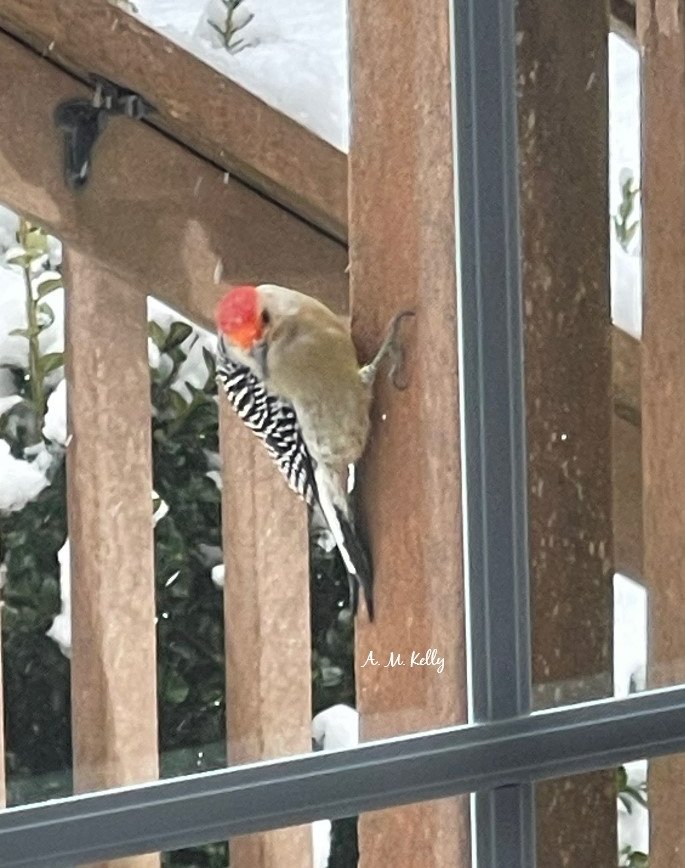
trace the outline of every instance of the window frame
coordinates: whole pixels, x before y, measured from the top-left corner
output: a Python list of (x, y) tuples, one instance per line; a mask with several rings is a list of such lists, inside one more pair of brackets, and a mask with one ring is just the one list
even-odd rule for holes
[(465, 524), (465, 568), (468, 602), (470, 699), (473, 723), (364, 745), (351, 750), (265, 762), (0, 811), (0, 848), (6, 868), (59, 866), (193, 845), (238, 835), (469, 792), (480, 793), (474, 800), (475, 867), (506, 863), (521, 868), (535, 865), (533, 783), (542, 779), (597, 770), (636, 759), (660, 756), (685, 750), (685, 686), (537, 712), (531, 712), (530, 619), (526, 513), (525, 403), (522, 382), (523, 350), (519, 245), (514, 3), (509, 0), (451, 0), (454, 41), (455, 162), (458, 170), (457, 196), (461, 381)]

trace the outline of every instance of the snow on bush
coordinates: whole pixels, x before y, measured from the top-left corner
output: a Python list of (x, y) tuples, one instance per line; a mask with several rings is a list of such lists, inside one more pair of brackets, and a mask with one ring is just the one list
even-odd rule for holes
[(136, 0), (137, 16), (178, 44), (279, 111), (289, 116), (341, 150), (348, 150), (347, 0), (244, 0), (235, 12), (237, 25), (252, 17), (235, 35), (236, 50), (228, 50), (215, 27), (224, 28), (227, 8), (221, 0), (213, 0), (195, 5), (183, 0)]
[(69, 658), (71, 654), (71, 568), (69, 540), (67, 539), (58, 554), (58, 559), (60, 571), (60, 612), (54, 619), (46, 634), (50, 638), (57, 643), (62, 653)]
[(45, 417), (43, 428), (43, 435), (46, 439), (63, 446), (67, 444), (67, 405), (66, 401), (67, 389), (67, 385), (66, 380), (62, 379), (48, 398), (47, 403), (47, 411)]
[(22, 509), (40, 493), (48, 484), (47, 476), (30, 461), (18, 459), (11, 455), (10, 446), (5, 440), (0, 439), (0, 511), (14, 512)]

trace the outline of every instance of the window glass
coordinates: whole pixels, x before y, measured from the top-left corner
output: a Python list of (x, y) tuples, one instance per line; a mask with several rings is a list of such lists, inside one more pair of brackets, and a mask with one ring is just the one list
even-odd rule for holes
[(582, 775), (537, 784), (536, 791), (538, 864), (549, 864), (566, 861), (575, 865), (618, 865), (624, 868), (645, 868), (649, 865), (676, 864), (682, 837), (682, 824), (678, 822), (679, 798), (679, 776), (682, 771), (682, 757), (678, 755), (649, 761), (639, 760), (589, 775)]
[[(331, 821), (323, 819), (306, 826), (284, 828), (255, 835), (234, 837), (229, 843), (214, 843), (161, 854), (162, 868), (223, 868), (227, 863), (227, 853), (231, 865), (257, 865), (264, 858), (277, 864), (317, 868), (356, 868), (364, 859), (387, 860), (384, 864), (395, 864), (394, 860), (406, 858), (408, 845), (412, 847), (413, 864), (432, 865), (454, 865), (458, 868), (471, 868), (468, 828), (460, 822), (456, 827), (450, 827), (459, 806), (456, 799), (446, 799), (375, 812), (367, 812), (360, 816)], [(442, 824), (440, 834), (429, 838), (429, 832), (438, 827), (434, 824)], [(111, 862), (112, 866), (129, 865), (125, 860)], [(423, 826), (424, 835), (417, 838), (416, 829)]]
[[(681, 682), (682, 655), (673, 642), (665, 646), (659, 638), (679, 609), (668, 607), (671, 581), (650, 551), (667, 543), (646, 529), (658, 526), (662, 500), (654, 494), (671, 484), (655, 450), (653, 456), (644, 432), (666, 437), (665, 420), (648, 407), (644, 385), (646, 348), (652, 347), (643, 331), (643, 250), (642, 167), (643, 115), (641, 92), (645, 73), (636, 42), (607, 31), (606, 9), (598, 8), (589, 21), (579, 10), (561, 19), (550, 4), (542, 4), (543, 23), (528, 7), (519, 7), (517, 26), (518, 104), (520, 148), (520, 208), (524, 313), (533, 678), (536, 709)], [(644, 299), (648, 310), (650, 286), (645, 278)], [(653, 212), (654, 232), (663, 217)], [(659, 99), (651, 89), (645, 99)]]

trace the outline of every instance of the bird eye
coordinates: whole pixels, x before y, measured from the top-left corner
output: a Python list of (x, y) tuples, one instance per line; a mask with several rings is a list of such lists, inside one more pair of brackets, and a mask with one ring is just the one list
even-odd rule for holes
[(261, 321), (263, 325), (267, 325), (270, 323), (271, 319), (270, 315), (268, 311), (269, 310), (264, 309), (261, 314)]

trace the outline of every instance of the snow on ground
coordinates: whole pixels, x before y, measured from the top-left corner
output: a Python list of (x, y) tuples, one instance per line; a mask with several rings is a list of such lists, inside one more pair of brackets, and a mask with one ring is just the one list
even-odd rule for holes
[[(616, 34), (609, 35), (609, 178), (610, 214), (616, 214), (621, 201), (621, 183), (627, 172), (633, 175), (635, 188), (641, 185), (640, 57), (637, 50)], [(614, 578), (614, 688), (617, 699), (644, 688), (647, 662), (647, 592), (643, 586), (618, 573)], [(642, 234), (639, 228), (626, 252), (618, 243), (612, 223), (610, 230), (612, 320), (617, 326), (639, 339), (642, 331), (642, 260), (641, 253)], [(619, 801), (617, 823), (619, 852), (628, 844), (632, 849), (647, 853), (649, 849), (649, 811), (634, 802), (630, 814)], [(647, 779), (647, 761), (638, 761), (626, 764), (629, 783), (636, 787)], [(640, 196), (638, 196), (632, 219), (641, 220)]]
[(223, 46), (221, 36), (212, 28), (209, 21), (221, 26), (225, 18), (225, 8), (221, 0), (207, 0), (196, 5), (185, 0), (136, 0), (137, 17), (276, 109), (292, 118), (341, 150), (348, 150), (347, 17), (346, 0), (244, 0), (236, 13), (238, 22), (252, 15), (252, 20), (235, 35), (235, 40), (243, 40), (239, 50), (232, 54)]
[(324, 819), (312, 822), (312, 858), (313, 868), (328, 868), (331, 844), (331, 820)]
[(623, 698), (645, 687), (645, 676), (648, 644), (647, 625), (648, 601), (646, 588), (641, 584), (617, 572), (614, 576), (614, 693), (616, 698)]
[[(614, 575), (614, 696), (621, 699), (638, 690), (644, 689), (648, 646), (647, 620), (648, 616), (648, 603), (646, 587), (620, 573)], [(617, 827), (619, 852), (628, 845), (634, 850), (647, 853), (649, 848), (649, 817), (647, 809), (635, 802), (631, 802), (632, 810), (630, 814), (619, 799), (618, 806)], [(641, 760), (625, 764), (629, 783), (636, 789), (647, 780), (647, 761)]]
[(349, 748), (355, 746), (359, 743), (359, 714), (355, 709), (343, 704), (337, 704), (317, 714), (312, 721), (312, 737), (319, 747), (324, 750), (336, 750)]
[[(631, 812), (619, 801), (617, 827), (619, 852), (628, 845), (632, 850), (649, 853), (649, 816), (648, 809), (634, 801), (631, 802)], [(646, 760), (639, 760), (625, 764), (629, 784), (636, 789), (647, 780), (648, 764)]]
[[(313, 718), (311, 728), (312, 738), (320, 750), (334, 750), (350, 748), (357, 746), (359, 742), (359, 714), (355, 709), (343, 704), (337, 704), (320, 712)], [(331, 821), (325, 819), (317, 821), (312, 824), (312, 836), (313, 864), (314, 868), (327, 868), (329, 859), (330, 851)]]
[[(640, 60), (638, 51), (614, 33), (609, 36), (609, 143), (610, 147), (609, 170), (610, 214), (616, 214), (621, 201), (621, 174), (628, 170), (635, 180), (633, 185), (639, 188), (641, 175), (640, 156), (641, 143), (640, 120)], [(611, 277), (612, 317), (615, 324), (638, 339), (642, 335), (642, 283), (641, 230), (637, 231), (626, 253), (618, 242), (612, 224), (611, 229)], [(638, 196), (633, 219), (641, 219), (640, 201)]]

